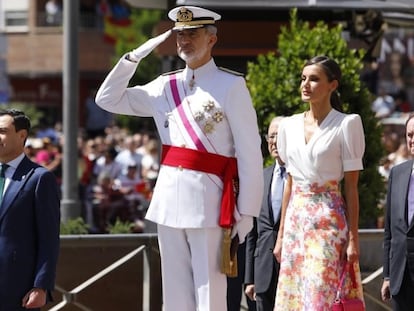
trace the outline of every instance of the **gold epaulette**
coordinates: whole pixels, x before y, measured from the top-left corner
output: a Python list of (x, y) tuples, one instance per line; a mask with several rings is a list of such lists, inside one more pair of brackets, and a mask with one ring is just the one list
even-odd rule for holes
[(239, 76), (244, 76), (244, 74), (230, 69), (222, 67), (217, 67), (221, 70), (228, 73)]
[(185, 69), (180, 69), (176, 70), (164, 73), (161, 75), (165, 76), (178, 73), (183, 71)]

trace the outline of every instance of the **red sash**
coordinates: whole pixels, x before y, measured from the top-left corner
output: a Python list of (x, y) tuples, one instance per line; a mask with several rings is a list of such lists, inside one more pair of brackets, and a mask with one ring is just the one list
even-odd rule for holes
[(234, 216), (233, 216), (236, 200), (235, 192), (236, 182), (238, 182), (237, 161), (235, 157), (228, 157), (217, 154), (191, 149), (166, 145), (162, 145), (162, 151), (161, 164), (176, 167), (180, 167), (216, 175), (222, 179), (223, 183), (223, 192), (221, 202), (221, 206), (219, 223), (220, 227), (229, 228), (234, 224)]

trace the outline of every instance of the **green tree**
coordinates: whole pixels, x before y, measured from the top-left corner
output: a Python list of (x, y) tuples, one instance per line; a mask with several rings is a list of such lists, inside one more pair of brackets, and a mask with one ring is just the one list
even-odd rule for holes
[[(299, 89), (302, 68), (305, 61), (317, 55), (326, 55), (336, 60), (340, 65), (343, 76), (339, 90), (344, 111), (348, 113), (356, 113), (361, 116), (365, 133), (366, 147), (364, 157), (364, 169), (360, 176), (359, 188), (360, 198), (360, 227), (370, 227), (375, 225), (377, 217), (382, 211), (378, 208), (380, 201), (384, 196), (385, 190), (384, 183), (377, 169), (380, 159), (383, 155), (384, 151), (381, 141), (382, 130), (370, 108), (372, 97), (367, 88), (360, 82), (360, 74), (363, 64), (364, 51), (348, 49), (347, 43), (342, 37), (342, 25), (330, 26), (320, 20), (313, 27), (307, 22), (299, 21), (297, 17), (297, 9), (292, 9), (289, 27), (283, 27), (278, 38), (277, 52), (272, 52), (265, 55), (259, 55), (256, 61), (248, 63), (247, 81), (257, 113), (260, 130), (262, 134), (266, 133), (270, 120), (277, 115), (289, 115), (307, 110), (309, 105), (301, 101)], [(268, 156), (266, 162), (270, 161)]]

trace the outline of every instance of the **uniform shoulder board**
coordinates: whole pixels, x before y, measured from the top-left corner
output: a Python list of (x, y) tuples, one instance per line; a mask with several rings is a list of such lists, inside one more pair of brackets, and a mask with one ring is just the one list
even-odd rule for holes
[(227, 68), (221, 67), (217, 67), (221, 70), (228, 73), (239, 76), (244, 76), (244, 74), (236, 71), (231, 70)]
[(164, 73), (161, 75), (165, 76), (178, 73), (183, 71), (185, 69), (180, 69), (176, 70)]

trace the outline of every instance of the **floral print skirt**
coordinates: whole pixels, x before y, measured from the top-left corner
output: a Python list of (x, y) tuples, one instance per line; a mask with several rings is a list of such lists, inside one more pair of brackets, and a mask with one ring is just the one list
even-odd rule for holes
[[(345, 213), (344, 203), (339, 189), (338, 182), (331, 181), (321, 186), (316, 184), (308, 185), (293, 184), (292, 195), (286, 213), (282, 246), (281, 262), (275, 305), (275, 311), (330, 311), (335, 298), (343, 265), (341, 255), (346, 251), (348, 228)], [(363, 300), (363, 293), (359, 265), (355, 262), (354, 267), (356, 278), (357, 288), (352, 290), (352, 284), (349, 277), (345, 286), (344, 295), (350, 298), (358, 297)]]

